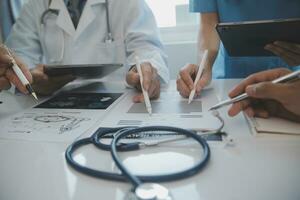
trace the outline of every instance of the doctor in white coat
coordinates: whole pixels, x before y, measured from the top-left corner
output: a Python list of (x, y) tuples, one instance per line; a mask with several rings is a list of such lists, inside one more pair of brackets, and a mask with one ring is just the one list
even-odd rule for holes
[[(168, 82), (169, 78), (169, 71), (166, 65), (166, 56), (163, 51), (156, 24), (153, 14), (149, 8), (143, 0), (29, 0), (24, 5), (19, 18), (14, 26), (6, 44), (15, 51), (16, 55), (20, 57), (31, 69), (35, 90), (41, 94), (50, 94), (74, 78), (69, 76), (62, 76), (51, 78), (44, 73), (43, 64), (86, 64), (123, 63), (127, 67), (126, 72), (126, 80), (129, 85), (139, 88), (139, 77), (135, 65), (135, 54), (141, 59), (144, 80), (143, 84), (144, 88), (148, 90), (150, 98), (158, 98), (160, 91), (160, 85), (161, 81)], [(70, 4), (74, 4), (75, 1), (81, 5), (78, 21), (74, 23), (74, 16), (70, 9)], [(143, 101), (143, 95), (140, 93), (132, 99), (137, 102)]]

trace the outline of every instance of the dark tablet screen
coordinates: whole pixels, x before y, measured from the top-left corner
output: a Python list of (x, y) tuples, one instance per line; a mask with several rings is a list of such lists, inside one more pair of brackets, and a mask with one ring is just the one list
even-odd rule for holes
[(107, 75), (123, 66), (122, 64), (86, 64), (84, 65), (46, 65), (45, 68), (45, 73), (49, 76), (72, 75), (73, 75), (77, 77), (102, 77)]
[(233, 57), (252, 56), (275, 56), (272, 53), (264, 49), (265, 45), (272, 43), (276, 41), (283, 41), (296, 43), (300, 43), (300, 19), (287, 19), (285, 20), (280, 20), (258, 21), (245, 22), (235, 23), (219, 23), (216, 28), (221, 40), (223, 43), (225, 48), (229, 55)]

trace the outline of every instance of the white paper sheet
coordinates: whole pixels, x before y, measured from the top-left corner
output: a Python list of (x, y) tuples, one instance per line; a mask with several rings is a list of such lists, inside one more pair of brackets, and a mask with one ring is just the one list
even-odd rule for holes
[(104, 109), (57, 109), (53, 108), (49, 109), (45, 108), (31, 108), (14, 115), (10, 117), (0, 121), (0, 125), (1, 129), (0, 134), (0, 138), (8, 139), (23, 140), (33, 141), (54, 142), (72, 142), (81, 135), (92, 129), (99, 124), (101, 120), (107, 112), (117, 104), (123, 97), (123, 96), (113, 102), (108, 108)]
[(102, 118), (104, 111), (84, 110), (74, 110), (66, 111), (68, 110), (40, 109), (30, 109), (15, 115), (7, 119), (1, 121), (0, 124), (1, 129), (0, 138), (11, 139), (15, 139), (35, 141), (60, 142), (72, 141), (78, 137), (86, 131)]
[(151, 101), (153, 108), (153, 114), (150, 116), (146, 111), (144, 103), (134, 104), (132, 100), (134, 93), (130, 93), (125, 97), (119, 103), (104, 119), (101, 124), (102, 127), (111, 127), (134, 126), (146, 126), (157, 125), (172, 126), (196, 130), (214, 130), (220, 126), (220, 121), (213, 116), (207, 111), (210, 107), (218, 102), (218, 100), (213, 89), (203, 93), (200, 98), (195, 99), (191, 104), (188, 104), (188, 100), (181, 97), (177, 91), (173, 91), (162, 90), (159, 100)]

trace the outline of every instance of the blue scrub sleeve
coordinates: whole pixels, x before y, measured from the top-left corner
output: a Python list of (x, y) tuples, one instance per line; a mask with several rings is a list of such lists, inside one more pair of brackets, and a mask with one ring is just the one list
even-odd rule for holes
[(190, 0), (190, 12), (197, 12), (204, 13), (217, 12), (217, 0)]

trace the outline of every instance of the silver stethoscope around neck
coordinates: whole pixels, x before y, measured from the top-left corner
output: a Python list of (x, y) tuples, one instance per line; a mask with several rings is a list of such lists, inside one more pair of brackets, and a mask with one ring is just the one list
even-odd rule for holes
[[(104, 43), (110, 43), (114, 41), (114, 40), (111, 29), (110, 23), (109, 8), (109, 4), (108, 0), (105, 0), (105, 4), (106, 16), (106, 20), (107, 32)], [(59, 10), (55, 9), (51, 9), (50, 7), (52, 0), (49, 0), (48, 6), (49, 6), (43, 13), (40, 20), (41, 29), (43, 30), (46, 25), (46, 21), (47, 15), (52, 14), (58, 16), (59, 12)], [(61, 50), (60, 57), (56, 62), (60, 62), (63, 60), (64, 54), (64, 39), (62, 42), (62, 46)]]

